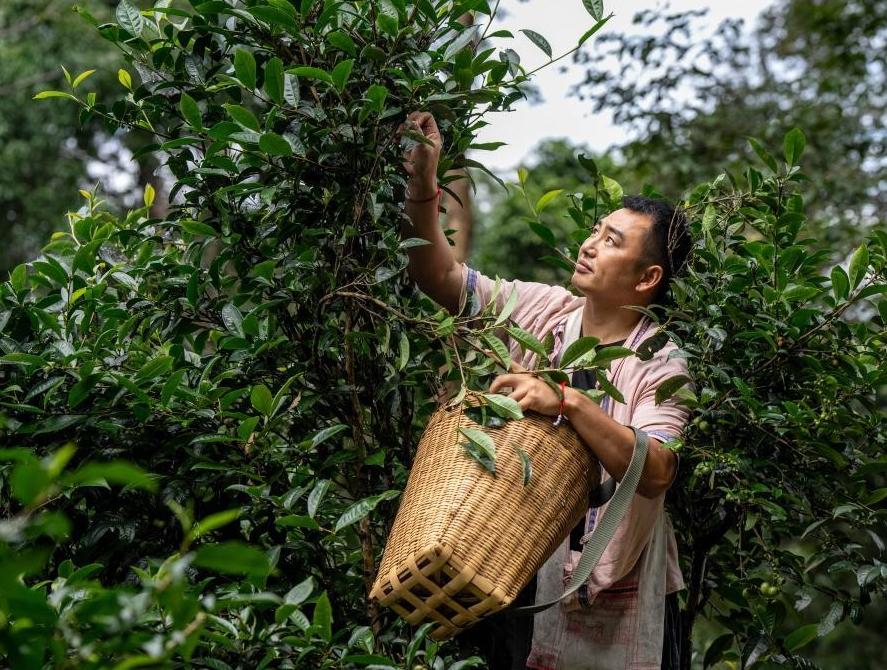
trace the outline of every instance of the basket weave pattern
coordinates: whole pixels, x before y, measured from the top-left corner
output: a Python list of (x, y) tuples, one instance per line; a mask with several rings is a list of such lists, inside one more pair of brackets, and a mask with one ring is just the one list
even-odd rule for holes
[[(582, 516), (587, 508), (589, 486), (598, 484), (598, 464), (570, 425), (553, 426), (550, 418), (531, 413), (520, 421), (509, 421), (501, 428), (483, 427), (471, 420), (460, 407), (437, 409), (420, 442), (404, 495), (390, 534), (371, 596), (415, 626), (430, 620), (439, 623), (430, 636), (445, 640), (484, 617), (509, 605)], [(479, 428), (491, 436), (497, 446), (495, 478), (466, 453), (459, 427)], [(515, 446), (529, 453), (534, 468), (530, 483), (523, 487), (523, 468)]]

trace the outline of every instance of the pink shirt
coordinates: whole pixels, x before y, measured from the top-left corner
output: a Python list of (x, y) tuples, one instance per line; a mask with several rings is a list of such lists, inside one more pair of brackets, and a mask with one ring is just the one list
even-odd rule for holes
[[(665, 595), (684, 588), (673, 530), (664, 507), (664, 494), (652, 500), (638, 494), (587, 583), (588, 603), (579, 605), (575, 596), (534, 616), (533, 643), (527, 667), (542, 670), (611, 670), (615, 668), (634, 670), (660, 670), (662, 652)], [(684, 358), (668, 356), (677, 348), (671, 341), (646, 362), (634, 355), (613, 362), (607, 376), (624, 397), (625, 403), (618, 403), (606, 396), (600, 404), (610, 417), (621, 424), (633, 426), (664, 442), (679, 436), (688, 418), (689, 410), (673, 400), (656, 405), (655, 391), (664, 380), (688, 372)], [(500, 310), (514, 290), (519, 296), (510, 320), (542, 340), (551, 332), (556, 340), (550, 363), (556, 364), (565, 346), (579, 337), (585, 298), (576, 296), (564, 288), (537, 283), (499, 280), (496, 310)], [(568, 537), (539, 571), (536, 602), (545, 602), (560, 596), (581, 552), (570, 551)], [(463, 265), (462, 305), (471, 300), (470, 313), (475, 313), (492, 299), (497, 282)], [(649, 318), (643, 316), (624, 344), (632, 350), (657, 330)], [(528, 368), (535, 366), (535, 354), (522, 355), (519, 343), (509, 342), (512, 358)], [(585, 530), (590, 531), (603, 508), (587, 510)], [(603, 480), (610, 477), (602, 470)]]

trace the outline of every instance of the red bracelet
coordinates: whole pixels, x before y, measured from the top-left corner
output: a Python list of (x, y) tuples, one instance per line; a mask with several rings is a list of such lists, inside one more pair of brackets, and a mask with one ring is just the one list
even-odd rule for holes
[(424, 203), (429, 202), (437, 198), (441, 195), (442, 190), (439, 185), (435, 193), (435, 194), (425, 199), (414, 199), (406, 196), (406, 201), (414, 203)]
[(558, 426), (567, 418), (565, 415), (565, 388), (568, 386), (567, 381), (560, 381), (561, 395), (561, 401), (558, 415), (553, 423), (554, 426)]

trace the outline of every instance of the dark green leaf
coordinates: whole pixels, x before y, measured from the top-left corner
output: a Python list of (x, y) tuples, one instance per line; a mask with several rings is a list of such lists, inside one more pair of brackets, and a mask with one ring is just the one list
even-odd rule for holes
[(250, 130), (258, 132), (260, 128), (259, 123), (254, 114), (243, 106), (232, 104), (226, 104), (225, 108), (231, 118), (240, 125)]
[(250, 576), (264, 577), (271, 571), (271, 567), (265, 554), (257, 548), (235, 541), (230, 541), (225, 543), (205, 545), (198, 548), (194, 555), (193, 564), (198, 567), (226, 574), (242, 574)]
[(856, 288), (859, 285), (868, 269), (869, 259), (868, 247), (864, 242), (854, 253), (850, 260), (849, 269), (849, 276), (852, 288)]
[(552, 57), (552, 49), (548, 41), (539, 33), (529, 29), (521, 29), (520, 32), (524, 33), (530, 40), (535, 45), (541, 50), (550, 58)]
[(511, 326), (506, 329), (510, 336), (520, 344), (525, 349), (533, 352), (544, 358), (547, 354), (544, 345), (532, 334), (516, 326)]
[(681, 388), (691, 381), (689, 377), (681, 374), (673, 376), (662, 382), (656, 390), (655, 401), (657, 405), (662, 403), (670, 398)]
[(293, 154), (293, 148), (283, 137), (272, 132), (263, 133), (259, 141), (259, 146), (262, 151), (274, 156), (285, 156)]
[(498, 415), (504, 418), (518, 420), (524, 416), (519, 404), (513, 398), (499, 394), (486, 393), (482, 396)]
[(798, 128), (794, 128), (785, 135), (784, 142), (784, 152), (786, 163), (790, 166), (797, 165), (806, 145), (806, 139), (803, 132)]
[(599, 339), (595, 337), (580, 337), (567, 347), (561, 356), (560, 365), (561, 368), (568, 368), (571, 364), (582, 356), (595, 348), (599, 343)]
[(234, 66), (235, 74), (238, 79), (247, 89), (251, 91), (255, 89), (257, 75), (255, 58), (251, 52), (243, 49), (236, 49), (234, 57)]
[(88, 463), (76, 471), (62, 478), (63, 483), (70, 485), (77, 485), (94, 484), (102, 481), (113, 484), (154, 492), (158, 489), (156, 480), (149, 474), (137, 466), (125, 461), (118, 460), (102, 463)]
[(121, 0), (116, 9), (115, 16), (120, 26), (134, 37), (140, 37), (144, 24), (144, 20), (139, 10), (126, 0)]
[(264, 65), (264, 89), (269, 98), (278, 105), (283, 104), (284, 100), (284, 76), (283, 63), (281, 59), (277, 57), (273, 57)]
[(400, 491), (394, 490), (389, 490), (380, 494), (368, 497), (354, 503), (346, 509), (337, 521), (334, 528), (334, 532), (338, 532), (342, 529), (356, 522), (365, 517), (373, 511), (380, 502), (394, 498), (400, 495)]
[(603, 0), (583, 0), (583, 5), (591, 16), (597, 21), (601, 21), (604, 9), (603, 4)]
[(272, 399), (272, 395), (268, 387), (263, 384), (257, 384), (253, 386), (250, 397), (252, 406), (265, 416), (269, 416), (271, 412)]
[(180, 99), (179, 108), (181, 114), (188, 124), (194, 129), (199, 130), (203, 130), (202, 116), (196, 101), (189, 95), (183, 92)]

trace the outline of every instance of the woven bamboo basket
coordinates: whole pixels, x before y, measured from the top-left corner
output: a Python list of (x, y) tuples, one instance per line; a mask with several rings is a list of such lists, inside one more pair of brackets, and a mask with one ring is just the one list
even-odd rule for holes
[[(529, 413), (520, 421), (507, 421), (501, 429), (477, 425), (460, 407), (437, 409), (421, 439), (403, 498), (385, 547), (379, 571), (370, 596), (414, 625), (437, 622), (430, 636), (437, 640), (449, 638), (487, 616), (508, 606), (586, 512), (589, 487), (599, 483), (599, 469), (591, 453), (568, 424), (553, 427), (551, 418)], [(484, 469), (465, 452), (459, 427), (479, 428), (492, 437), (496, 446), (496, 477)], [(515, 445), (527, 452), (532, 462), (532, 476), (527, 486), (523, 486), (523, 467)]]

